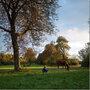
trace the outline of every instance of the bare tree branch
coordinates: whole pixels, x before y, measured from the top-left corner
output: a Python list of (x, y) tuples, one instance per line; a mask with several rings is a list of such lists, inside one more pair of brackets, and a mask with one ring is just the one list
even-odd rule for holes
[(2, 1), (4, 0), (1, 0), (1, 3), (5, 10), (7, 14), (9, 20), (11, 21), (11, 17), (7, 7), (6, 4), (6, 2)]
[(1, 26), (0, 25), (0, 29), (1, 29), (9, 33), (11, 33), (9, 30)]
[[(19, 12), (21, 8), (26, 4), (27, 0), (25, 0), (21, 6), (17, 9), (16, 13), (18, 13), (18, 10)], [(17, 5), (19, 3), (18, 1)]]
[(22, 36), (29, 30), (25, 30), (23, 31), (15, 34), (18, 36)]

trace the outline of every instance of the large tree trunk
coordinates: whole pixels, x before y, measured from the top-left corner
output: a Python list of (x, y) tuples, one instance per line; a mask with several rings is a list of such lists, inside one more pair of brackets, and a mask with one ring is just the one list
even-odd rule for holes
[(11, 34), (12, 44), (13, 48), (14, 60), (14, 69), (15, 71), (19, 71), (20, 69), (19, 54), (19, 48), (17, 40), (17, 36), (14, 32), (12, 33)]
[(14, 69), (15, 71), (19, 71), (20, 69), (19, 54), (19, 48), (17, 38), (17, 36), (15, 32), (15, 27), (14, 23), (11, 23), (11, 36), (13, 49), (14, 62)]

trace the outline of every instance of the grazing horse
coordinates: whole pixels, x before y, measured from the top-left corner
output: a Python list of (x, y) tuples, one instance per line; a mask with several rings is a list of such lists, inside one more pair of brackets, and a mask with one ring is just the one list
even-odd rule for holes
[(59, 70), (59, 66), (65, 66), (65, 70), (66, 68), (69, 72), (69, 67), (70, 69), (68, 62), (64, 60), (59, 60), (56, 62)]

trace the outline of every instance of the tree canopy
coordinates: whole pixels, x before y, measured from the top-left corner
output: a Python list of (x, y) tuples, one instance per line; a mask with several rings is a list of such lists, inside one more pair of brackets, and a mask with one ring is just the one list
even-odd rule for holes
[(57, 60), (64, 60), (62, 59), (67, 60), (68, 58), (67, 59), (68, 55), (68, 51), (70, 47), (69, 48), (68, 42), (66, 38), (62, 36), (61, 36), (57, 38), (58, 42), (58, 44), (56, 40), (56, 43), (52, 43), (51, 41), (51, 43), (46, 45), (43, 52), (39, 54), (38, 58), (37, 59), (39, 63), (44, 64), (51, 64), (49, 65), (55, 64)]
[(26, 62), (30, 64), (36, 60), (36, 52), (31, 48), (27, 48), (25, 54), (24, 53), (24, 58), (26, 61)]
[(68, 49), (69, 51), (70, 47), (68, 44), (68, 41), (65, 37), (61, 36), (58, 37), (56, 43), (57, 41), (56, 47), (58, 51), (62, 54), (64, 60), (65, 58), (66, 60), (68, 53)]
[(7, 34), (7, 36), (5, 40), (9, 37), (8, 42), (11, 43), (11, 47), (13, 48), (14, 60), (15, 69), (16, 71), (19, 70), (19, 54), (20, 46), (23, 46), (24, 42), (23, 41), (27, 42), (26, 41), (25, 38), (29, 37), (29, 39), (28, 40), (33, 43), (37, 45), (41, 39), (41, 37), (46, 33), (52, 34), (50, 33), (52, 33), (54, 29), (53, 30), (54, 26), (53, 21), (55, 15), (55, 11), (57, 6), (57, 1), (59, 0), (0, 0), (0, 32), (1, 30), (7, 32), (5, 33), (1, 32), (4, 34)]
[(87, 44), (86, 47), (80, 50), (79, 53), (80, 57), (82, 61), (81, 66), (84, 67), (89, 67), (90, 61), (89, 62), (90, 58), (90, 46), (89, 48)]

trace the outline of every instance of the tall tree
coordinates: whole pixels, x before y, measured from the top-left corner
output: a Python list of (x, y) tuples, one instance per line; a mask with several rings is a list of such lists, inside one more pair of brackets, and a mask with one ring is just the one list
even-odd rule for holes
[(3, 61), (4, 55), (4, 53), (0, 53), (0, 63), (4, 62)]
[(58, 37), (56, 43), (57, 41), (56, 47), (60, 54), (62, 55), (63, 59), (67, 59), (68, 53), (68, 51), (70, 48), (68, 44), (68, 40), (64, 37), (62, 36), (60, 36)]
[(27, 63), (31, 64), (32, 61), (33, 63), (36, 59), (36, 52), (31, 48), (27, 48), (25, 53), (24, 57)]
[(51, 43), (46, 45), (44, 50), (43, 53), (45, 60), (46, 61), (48, 61), (46, 62), (52, 64), (54, 62), (54, 58), (57, 52), (57, 51), (54, 44)]
[(50, 64), (54, 63), (57, 57), (57, 53), (58, 53), (56, 48), (54, 44), (50, 43), (51, 44), (47, 44), (45, 47), (44, 51), (38, 55), (37, 62), (41, 63), (42, 64)]
[(7, 32), (3, 34), (6, 34), (10, 36), (10, 40), (12, 45), (14, 57), (14, 68), (17, 72), (20, 68), (19, 57), (19, 46), (20, 46), (18, 41), (22, 42), (23, 41), (22, 36), (26, 34), (26, 35), (30, 36), (30, 41), (31, 39), (32, 43), (37, 44), (40, 39), (41, 41), (41, 36), (42, 36), (46, 33), (47, 33), (51, 34), (53, 30), (53, 26), (54, 26), (52, 22), (53, 21), (53, 17), (55, 14), (55, 10), (57, 6), (57, 0), (0, 0), (0, 30)]
[(89, 52), (90, 46), (89, 48), (86, 44), (86, 47), (80, 50), (79, 53), (81, 60), (82, 60), (81, 65), (83, 67), (89, 67), (90, 63), (90, 50)]

